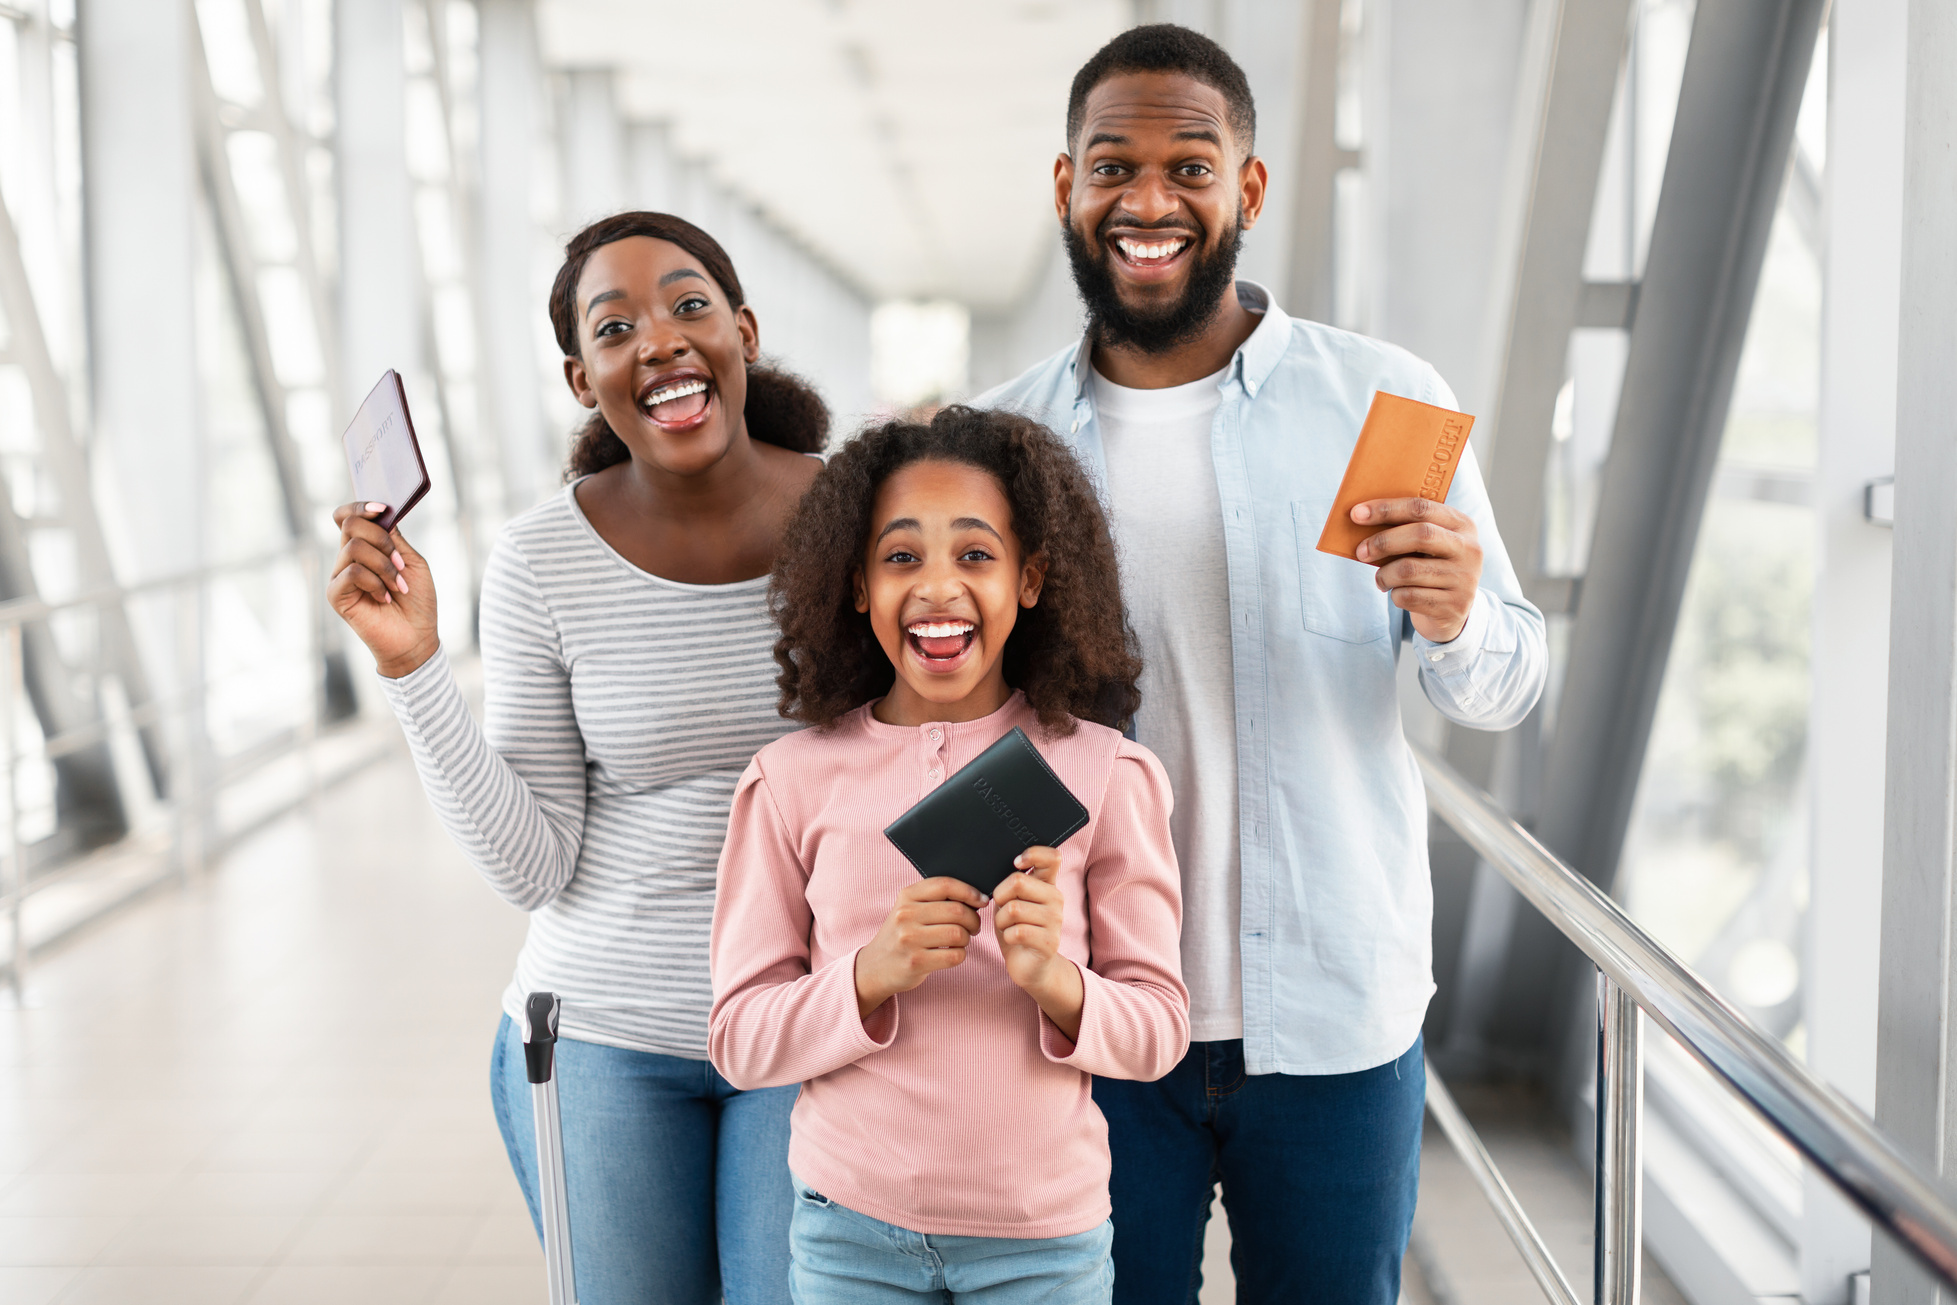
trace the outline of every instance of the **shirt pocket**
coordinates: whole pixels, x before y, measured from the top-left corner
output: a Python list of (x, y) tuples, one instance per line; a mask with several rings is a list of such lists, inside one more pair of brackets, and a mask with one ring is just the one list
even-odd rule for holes
[(1387, 636), (1394, 610), (1388, 595), (1377, 588), (1375, 568), (1347, 558), (1319, 551), (1316, 546), (1325, 522), (1326, 509), (1302, 500), (1291, 503), (1299, 578), (1302, 622), (1307, 631), (1351, 644), (1368, 644)]

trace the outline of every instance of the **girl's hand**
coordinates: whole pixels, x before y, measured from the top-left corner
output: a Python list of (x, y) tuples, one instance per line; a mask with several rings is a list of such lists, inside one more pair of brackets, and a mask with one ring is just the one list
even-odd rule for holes
[(865, 1019), (892, 996), (916, 988), (933, 972), (953, 967), (963, 962), (968, 944), (981, 927), (977, 913), (986, 900), (975, 888), (955, 878), (939, 877), (922, 880), (903, 889), (874, 939), (857, 953), (854, 976), (860, 1016)]
[(436, 595), (428, 565), (398, 531), (384, 531), (371, 519), (385, 510), (384, 504), (352, 503), (335, 508), (334, 519), (341, 531), (341, 549), (335, 559), (327, 589), (330, 604), (372, 652), (381, 676), (398, 679), (421, 667), (438, 648)]
[(1053, 847), (1028, 847), (1013, 863), (1021, 870), (1003, 881), (994, 894), (994, 927), (1010, 978), (1031, 996), (1070, 1040), (1077, 1039), (1085, 985), (1076, 964), (1059, 953), (1064, 914), (1064, 897), (1056, 882), (1061, 857)]

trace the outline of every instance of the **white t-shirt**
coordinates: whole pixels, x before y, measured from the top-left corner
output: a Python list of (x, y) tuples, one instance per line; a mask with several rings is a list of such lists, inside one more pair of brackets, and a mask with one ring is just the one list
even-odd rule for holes
[(1240, 848), (1234, 688), (1227, 564), (1221, 507), (1211, 456), (1211, 432), (1224, 370), (1197, 382), (1165, 389), (1135, 389), (1116, 385), (1095, 373), (1093, 395), (1104, 447), (1113, 532), (1119, 550), (1125, 602), (1145, 663), (1135, 733), (1165, 766), (1176, 799), (1170, 827), (1182, 874), (1184, 905), (1181, 945), (1184, 978), (1191, 996), (1191, 1040), (1216, 1041), (1243, 1037), (1240, 931)]

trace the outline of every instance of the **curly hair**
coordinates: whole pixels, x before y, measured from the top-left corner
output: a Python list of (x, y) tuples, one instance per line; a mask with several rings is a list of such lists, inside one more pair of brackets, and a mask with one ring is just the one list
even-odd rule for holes
[[(713, 237), (687, 220), (670, 214), (629, 210), (600, 219), (580, 230), (566, 245), (564, 261), (556, 275), (548, 306), (556, 339), (566, 358), (581, 356), (575, 295), (578, 283), (593, 252), (604, 245), (639, 235), (672, 243), (697, 259), (737, 310), (747, 302), (730, 257)], [(803, 379), (772, 365), (749, 365), (746, 370), (747, 390), (743, 413), (750, 438), (803, 453), (820, 453), (827, 443), (831, 416), (819, 394)], [(565, 474), (566, 481), (594, 473), (629, 459), (629, 450), (600, 413), (593, 413), (576, 435)]]
[(1101, 505), (1081, 465), (1059, 439), (1038, 422), (1009, 413), (951, 405), (923, 423), (898, 420), (870, 428), (841, 448), (816, 477), (787, 526), (769, 588), (770, 607), (782, 633), (774, 647), (782, 716), (819, 728), (890, 691), (896, 675), (866, 616), (855, 609), (853, 581), (868, 548), (875, 494), (888, 478), (913, 462), (942, 461), (968, 465), (993, 475), (1004, 491), (1023, 553), (1044, 556), (1047, 568), (1039, 602), (1019, 613), (1003, 653), (1004, 677), (1025, 695), (1047, 734), (1065, 736), (1083, 719), (1118, 728), (1132, 716), (1141, 698), (1136, 684), (1143, 665), (1122, 603), (1115, 549)]

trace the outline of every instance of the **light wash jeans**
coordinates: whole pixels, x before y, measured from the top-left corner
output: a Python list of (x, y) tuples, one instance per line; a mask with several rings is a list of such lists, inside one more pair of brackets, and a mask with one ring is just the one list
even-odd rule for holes
[(793, 1260), (791, 1280), (794, 1305), (943, 1305), (1109, 1305), (1114, 1281), (1111, 1222), (1068, 1237), (1029, 1239), (922, 1234), (855, 1212), (797, 1182), (790, 1236)]
[[(742, 1093), (731, 1086), (706, 1062), (565, 1039), (558, 1041), (556, 1055), (575, 1278), (580, 1305), (712, 1305), (723, 1297), (728, 1305), (788, 1305), (788, 1238), (793, 1189), (787, 1165), (790, 1114), (798, 1089), (794, 1086)], [(492, 1094), (499, 1127), (534, 1221), (541, 1233), (533, 1114), (519, 1030), (506, 1015), (500, 1024), (492, 1060)]]

